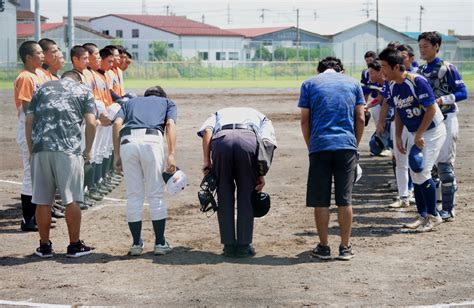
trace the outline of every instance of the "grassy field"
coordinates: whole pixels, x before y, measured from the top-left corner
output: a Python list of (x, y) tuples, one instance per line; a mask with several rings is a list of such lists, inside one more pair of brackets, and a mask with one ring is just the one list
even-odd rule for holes
[[(125, 86), (129, 89), (144, 89), (158, 84), (165, 88), (206, 88), (210, 89), (214, 88), (218, 89), (219, 88), (299, 88), (304, 79), (299, 80), (291, 79), (285, 79), (245, 80), (206, 80), (170, 79), (151, 79), (147, 80), (139, 79), (128, 79)], [(466, 84), (468, 91), (472, 91), (474, 88), (474, 74), (464, 74), (463, 79)], [(0, 89), (4, 90), (13, 89), (13, 82), (9, 81), (0, 81)]]

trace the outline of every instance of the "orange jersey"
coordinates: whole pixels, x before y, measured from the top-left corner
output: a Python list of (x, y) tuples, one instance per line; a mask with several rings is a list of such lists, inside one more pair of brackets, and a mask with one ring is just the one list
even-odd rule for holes
[(87, 69), (85, 69), (82, 73), (82, 75), (83, 83), (91, 89), (93, 93), (95, 93), (97, 86), (96, 86), (94, 78), (91, 71)]
[(32, 73), (26, 70), (22, 70), (14, 82), (14, 98), (16, 107), (19, 115), (22, 104), (22, 101), (30, 102), (34, 94), (40, 87), (44, 81), (41, 77), (34, 73)]
[(94, 97), (99, 100), (103, 102), (106, 107), (110, 106), (113, 102), (113, 100), (111, 95), (109, 85), (106, 76), (105, 76), (100, 73), (93, 70), (91, 70), (96, 86), (96, 91), (94, 91)]
[(51, 72), (43, 67), (40, 67), (36, 69), (36, 73), (43, 81), (42, 83), (49, 81), (56, 80), (58, 79), (54, 76), (53, 76)]
[(112, 89), (118, 96), (122, 96), (126, 93), (125, 92), (123, 88), (123, 76), (122, 71), (118, 68), (114, 68), (108, 71), (107, 70), (108, 75), (111, 80), (112, 84)]

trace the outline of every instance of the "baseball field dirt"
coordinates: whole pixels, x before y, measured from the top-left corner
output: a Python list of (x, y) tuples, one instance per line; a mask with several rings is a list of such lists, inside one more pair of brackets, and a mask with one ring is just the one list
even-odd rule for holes
[[(0, 91), (0, 162), (0, 304), (19, 302), (74, 305), (265, 306), (389, 305), (394, 306), (460, 303), (474, 305), (474, 180), (473, 172), (474, 152), (474, 109), (471, 101), (460, 103), (460, 133), (456, 171), (459, 186), (456, 221), (438, 226), (436, 231), (422, 234), (401, 233), (400, 226), (413, 218), (416, 213), (414, 205), (404, 211), (387, 208), (397, 193), (387, 184), (394, 179), (389, 157), (369, 157), (367, 144), (374, 127), (372, 122), (366, 129), (361, 147), (361, 164), (364, 174), (354, 190), (354, 220), (352, 236), (355, 258), (350, 261), (318, 261), (310, 257), (310, 251), (318, 241), (312, 211), (304, 206), (308, 160), (299, 125), (298, 89), (220, 89), (216, 90), (172, 89), (168, 94), (178, 105), (177, 140), (177, 164), (189, 176), (189, 185), (180, 195), (167, 198), (169, 214), (165, 236), (175, 250), (166, 256), (153, 256), (153, 229), (146, 210), (144, 226), (145, 253), (140, 257), (127, 256), (131, 238), (125, 218), (125, 192), (123, 183), (103, 201), (83, 212), (81, 239), (97, 248), (94, 254), (73, 260), (66, 258), (67, 230), (64, 219), (59, 220), (56, 228), (52, 230), (51, 237), (56, 254), (52, 259), (44, 260), (32, 255), (38, 244), (38, 233), (21, 233), (19, 226), (21, 214), (19, 197), (22, 174), (21, 158), (15, 139), (17, 121), (11, 91)], [(207, 116), (218, 109), (226, 106), (247, 106), (256, 108), (272, 119), (277, 133), (278, 147), (272, 167), (266, 178), (265, 190), (271, 195), (272, 207), (268, 215), (256, 220), (253, 241), (257, 256), (246, 259), (232, 259), (222, 257), (216, 215), (209, 217), (199, 211), (197, 192), (202, 176), (200, 171), (202, 158), (200, 140), (195, 133)], [(336, 214), (332, 206), (330, 228), (330, 244), (335, 255), (339, 242)]]

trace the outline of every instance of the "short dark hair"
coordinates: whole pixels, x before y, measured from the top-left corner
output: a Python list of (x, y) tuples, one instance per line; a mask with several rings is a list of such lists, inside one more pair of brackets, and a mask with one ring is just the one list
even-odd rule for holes
[(133, 59), (133, 56), (127, 51), (125, 51), (125, 53), (129, 59)]
[(108, 45), (103, 48), (107, 48), (113, 50), (117, 49), (118, 51), (118, 48), (114, 45)]
[(124, 54), (126, 52), (126, 48), (124, 46), (120, 45), (115, 45), (115, 46), (118, 50), (120, 54)]
[(158, 86), (151, 87), (146, 90), (144, 94), (145, 97), (150, 96), (156, 96), (160, 97), (167, 98), (167, 94), (166, 93), (162, 87), (157, 85)]
[(104, 59), (110, 56), (114, 56), (113, 55), (112, 49), (106, 47), (102, 49), (99, 52), (100, 55), (102, 59)]
[(397, 50), (401, 51), (405, 51), (407, 52), (409, 56), (413, 56), (415, 55), (414, 52), (413, 48), (409, 45), (407, 44), (403, 44), (399, 46), (398, 45)]
[[(435, 31), (431, 31), (433, 32), (425, 32), (421, 33), (418, 37), (418, 42), (419, 42), (423, 39), (424, 39), (430, 42), (431, 45), (435, 46), (437, 43), (440, 48), (442, 41), (442, 37), (439, 32)], [(438, 49), (437, 51), (439, 51), (439, 47)]]
[(372, 57), (372, 58), (376, 58), (376, 53), (373, 51), (370, 50), (368, 51), (364, 54), (364, 59)]
[(65, 72), (64, 72), (61, 77), (61, 79), (68, 78), (69, 78), (78, 82), (81, 82), (82, 80), (80, 73), (74, 70), (70, 70)]
[(370, 68), (371, 68), (379, 72), (381, 71), (381, 66), (380, 61), (377, 57), (373, 62), (368, 64), (367, 67)]
[(321, 73), (328, 69), (334, 69), (336, 72), (340, 72), (344, 70), (343, 65), (340, 59), (333, 57), (329, 56), (321, 60), (318, 64), (317, 70), (320, 74)]
[(26, 41), (22, 43), (19, 48), (19, 55), (23, 63), (26, 63), (26, 56), (31, 55), (29, 56), (33, 56), (34, 52), (34, 46), (39, 44), (35, 41)]
[(400, 70), (403, 71), (405, 70), (404, 61), (403, 57), (400, 50), (399, 52), (399, 50), (387, 47), (379, 54), (379, 59), (382, 61), (386, 61), (392, 69), (398, 64), (399, 66), (400, 64)]
[(71, 48), (70, 54), (71, 62), (73, 59), (73, 57), (77, 57), (78, 58), (88, 51), (87, 49), (80, 45), (76, 45)]
[(95, 47), (96, 49), (97, 47), (97, 45), (93, 43), (86, 43), (81, 46), (84, 47), (91, 55), (93, 52)]
[(39, 44), (43, 51), (43, 52), (47, 52), (50, 48), (53, 45), (57, 45), (55, 41), (52, 40), (47, 38), (44, 38), (40, 40), (39, 39), (38, 44)]
[(396, 49), (402, 44), (400, 41), (392, 41), (388, 43), (387, 48)]

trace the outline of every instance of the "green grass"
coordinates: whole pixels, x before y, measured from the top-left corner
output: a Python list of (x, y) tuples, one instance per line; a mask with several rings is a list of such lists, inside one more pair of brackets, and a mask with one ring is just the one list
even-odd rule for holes
[[(275, 79), (257, 80), (206, 80), (170, 79), (157, 79), (146, 80), (140, 79), (128, 79), (125, 84), (128, 89), (144, 89), (156, 85), (161, 85), (164, 89), (177, 88), (196, 88), (211, 89), (234, 88), (299, 88), (304, 79), (299, 80), (291, 79), (281, 79), (273, 80)], [(469, 92), (474, 90), (474, 74), (463, 75), (463, 79)], [(13, 90), (13, 81), (0, 81), (0, 90)]]

